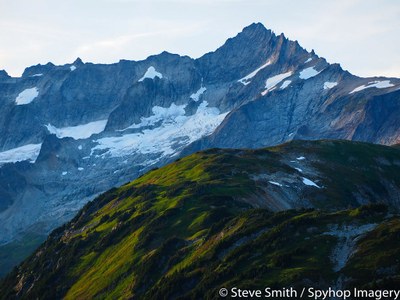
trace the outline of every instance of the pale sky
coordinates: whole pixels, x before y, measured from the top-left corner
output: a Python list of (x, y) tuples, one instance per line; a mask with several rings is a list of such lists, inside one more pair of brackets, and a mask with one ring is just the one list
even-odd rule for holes
[(50, 61), (58, 65), (72, 62), (79, 56), (84, 62), (107, 63), (117, 62), (121, 59), (140, 60), (164, 50), (182, 55), (187, 55), (196, 58), (221, 46), (227, 38), (235, 36), (244, 27), (254, 22), (260, 22), (277, 34), (283, 33), (292, 40), (298, 40), (301, 45), (308, 50), (314, 49), (318, 55), (324, 57), (331, 63), (340, 63), (343, 68), (358, 76), (371, 76), (378, 75), (400, 77), (400, 0), (394, 0), (212, 0), (0, 0), (0, 69), (4, 69), (11, 75), (20, 77), (25, 67), (40, 63), (44, 64)]

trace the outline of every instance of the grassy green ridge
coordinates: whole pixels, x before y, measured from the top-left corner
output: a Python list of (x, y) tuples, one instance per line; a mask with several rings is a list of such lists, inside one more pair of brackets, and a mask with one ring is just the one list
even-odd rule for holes
[[(390, 201), (383, 180), (399, 188), (400, 151), (393, 148), (360, 143), (323, 141), (319, 142), (295, 142), (260, 150), (222, 150), (214, 149), (190, 155), (162, 168), (154, 170), (119, 188), (111, 190), (86, 205), (72, 221), (54, 231), (43, 245), (0, 283), (0, 299), (94, 299), (127, 299), (131, 298), (150, 299), (176, 298), (207, 299), (218, 298), (217, 291), (219, 287), (240, 286), (244, 288), (255, 288), (311, 285), (323, 288), (333, 284), (342, 276), (350, 278), (346, 284), (367, 285), (398, 284), (400, 244), (393, 238), (400, 235), (400, 219), (396, 216), (388, 216), (387, 205), (378, 204), (344, 210), (347, 206), (357, 206), (352, 192), (365, 183), (370, 187), (371, 193), (364, 195), (369, 202), (387, 202), (391, 211), (397, 211)], [(267, 207), (255, 208), (253, 197), (265, 194), (268, 183), (253, 180), (252, 174), (273, 173), (297, 174), (288, 162), (303, 154), (317, 172), (324, 189), (308, 188), (302, 192), (321, 210), (303, 209), (273, 212)], [(336, 273), (330, 257), (340, 238), (327, 234), (332, 227), (354, 226), (358, 227), (367, 224), (380, 224), (357, 242), (356, 251), (344, 268)]]

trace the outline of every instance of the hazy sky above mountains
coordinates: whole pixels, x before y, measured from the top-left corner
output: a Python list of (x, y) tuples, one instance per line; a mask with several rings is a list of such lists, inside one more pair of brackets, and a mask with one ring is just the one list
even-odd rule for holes
[(0, 69), (4, 69), (14, 76), (19, 76), (25, 67), (40, 63), (44, 64), (50, 61), (56, 64), (63, 64), (74, 61), (79, 55), (84, 62), (113, 63), (121, 59), (140, 60), (164, 50), (175, 53), (197, 57), (222, 45), (227, 38), (235, 36), (244, 27), (254, 22), (260, 22), (277, 34), (283, 33), (292, 40), (298, 40), (300, 44), (308, 50), (314, 49), (319, 56), (323, 56), (331, 63), (340, 63), (342, 67), (357, 75), (364, 76), (382, 75), (400, 77), (400, 0), (342, 0), (332, 1), (304, 0), (300, 1), (288, 0), (72, 0), (65, 1), (53, 0), (0, 0)]

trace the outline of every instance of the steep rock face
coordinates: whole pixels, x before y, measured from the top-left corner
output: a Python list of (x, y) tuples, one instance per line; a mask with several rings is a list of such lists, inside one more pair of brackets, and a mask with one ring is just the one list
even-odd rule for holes
[(376, 143), (392, 145), (398, 143), (400, 139), (400, 119), (396, 113), (400, 108), (400, 90), (393, 91), (395, 92), (374, 96), (371, 101), (368, 102), (365, 107), (365, 115), (361, 123), (359, 124), (354, 133), (353, 139), (358, 140), (375, 142)]
[[(173, 104), (180, 105), (186, 105), (190, 99), (190, 95), (196, 90), (201, 88), (201, 76), (195, 68), (193, 60), (187, 57), (182, 57), (164, 52), (158, 56), (148, 58), (150, 65), (154, 67), (156, 71), (163, 75), (163, 78), (155, 77), (154, 79), (149, 78), (137, 82), (129, 88), (119, 104), (110, 114), (107, 124), (106, 130), (109, 131), (121, 130), (126, 128), (131, 125), (140, 123), (141, 118), (149, 117), (153, 114), (152, 110), (153, 106), (169, 107)], [(141, 74), (147, 72), (144, 68)], [(135, 79), (140, 80), (140, 78)]]
[[(198, 59), (193, 59), (164, 52), (141, 61), (123, 61), (108, 65), (85, 63), (78, 59), (71, 64), (56, 66), (50, 63), (27, 68), (21, 78), (11, 78), (4, 72), (0, 73), (0, 219), (3, 229), (0, 233), (0, 244), (10, 242), (32, 230), (43, 235), (72, 217), (84, 203), (99, 193), (133, 179), (150, 169), (160, 166), (185, 154), (212, 147), (253, 148), (277, 144), (296, 139), (345, 139), (387, 144), (399, 143), (399, 78), (360, 78), (342, 70), (339, 65), (331, 65), (314, 53), (307, 52), (295, 41), (290, 41), (282, 34), (278, 36), (260, 24), (252, 24), (218, 49)], [(21, 187), (13, 188), (20, 181)]]
[(214, 52), (206, 54), (196, 61), (205, 79), (212, 84), (229, 82), (235, 80), (248, 74), (248, 70), (255, 69), (264, 64), (274, 53), (278, 48), (282, 41), (269, 30), (267, 30), (260, 24), (255, 24), (246, 28), (234, 38), (228, 39), (224, 45), (219, 48)]
[[(371, 80), (360, 79), (342, 70), (339, 65), (322, 65), (321, 70), (315, 67), (320, 73), (304, 80), (301, 74), (304, 70), (297, 72), (283, 80), (273, 89), (251, 101), (231, 111), (219, 128), (211, 135), (200, 140), (189, 146), (185, 153), (211, 147), (258, 147), (274, 145), (294, 139), (312, 140), (325, 138), (330, 139), (343, 139), (365, 141), (391, 145), (399, 142), (399, 122), (393, 112), (398, 111), (399, 99), (399, 80), (395, 79), (376, 78), (375, 82), (387, 82), (387, 88), (367, 88), (354, 93), (353, 90), (368, 84)], [(287, 79), (288, 85), (283, 83)], [(314, 68), (305, 66), (305, 69)]]

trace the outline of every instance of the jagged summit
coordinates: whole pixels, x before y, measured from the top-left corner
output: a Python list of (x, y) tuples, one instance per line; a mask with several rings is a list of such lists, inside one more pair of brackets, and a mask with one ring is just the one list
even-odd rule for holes
[(36, 66), (27, 67), (24, 71), (22, 75), (22, 77), (36, 76), (40, 76), (47, 73), (52, 70), (56, 67), (52, 62), (49, 62), (44, 65), (40, 64), (34, 65)]
[(9, 74), (4, 70), (0, 70), (0, 79), (10, 78)]
[[(272, 30), (268, 29), (261, 23), (257, 22), (244, 27), (242, 31), (236, 36), (228, 39), (225, 44), (213, 52), (205, 54), (200, 60), (206, 61), (209, 56), (215, 56), (214, 53), (221, 53), (221, 57), (226, 57), (225, 62), (230, 65), (229, 54), (237, 52), (243, 52), (243, 58), (249, 58), (251, 52), (253, 52), (254, 61), (248, 61), (248, 66), (256, 65), (259, 63), (257, 59), (263, 56), (268, 48), (272, 49), (278, 47), (282, 44), (294, 46), (297, 50), (301, 51), (305, 50), (295, 41), (293, 42), (287, 39), (283, 33), (282, 33), (277, 36)], [(49, 62), (44, 65), (40, 64), (26, 68), (22, 76), (25, 77), (45, 73), (56, 68), (61, 68), (64, 66), (55, 66), (53, 63)], [(150, 56), (146, 59), (169, 57), (168, 56), (182, 56), (164, 51), (159, 54)], [(84, 65), (84, 62), (79, 57), (71, 64), (73, 68)], [(129, 60), (122, 60), (118, 63), (129, 63), (135, 61)], [(189, 58), (186, 55), (181, 57)], [(312, 50), (312, 55), (316, 55), (315, 54)], [(235, 71), (239, 71), (236, 68)]]
[(77, 57), (75, 61), (73, 63), (74, 66), (79, 66), (84, 65), (84, 64), (80, 57)]
[(263, 24), (259, 22), (255, 22), (243, 28), (242, 32), (237, 35), (245, 35), (254, 36), (266, 34), (274, 34), (272, 30), (266, 28)]

